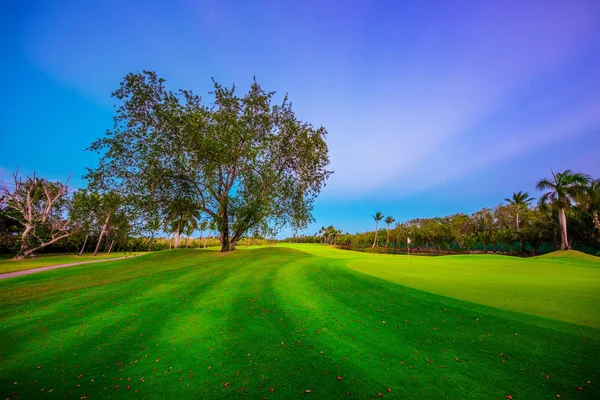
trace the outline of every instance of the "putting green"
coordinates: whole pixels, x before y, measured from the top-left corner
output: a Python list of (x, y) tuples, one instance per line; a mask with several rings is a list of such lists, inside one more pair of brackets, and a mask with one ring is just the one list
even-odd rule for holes
[(429, 292), (475, 303), (600, 329), (600, 258), (574, 251), (553, 253), (535, 258), (522, 258), (494, 255), (465, 255), (434, 257), (410, 257), (395, 255), (383, 255), (340, 250), (325, 246), (305, 245), (285, 245), (293, 248), (311, 253), (321, 257), (346, 260), (349, 267), (358, 271), (402, 285)]
[[(485, 288), (493, 287), (503, 260), (514, 261), (503, 257), (445, 258), (453, 266), (444, 268), (444, 258), (412, 259), (407, 266), (396, 256), (380, 256), (340, 251), (320, 246), (280, 246), (221, 254), (214, 251), (192, 250), (164, 251), (138, 258), (71, 267), (0, 281), (0, 398), (103, 398), (162, 399), (185, 398), (320, 398), (378, 398), (443, 399), (513, 399), (599, 398), (600, 330), (590, 324), (572, 324), (565, 318), (549, 318), (491, 307), (481, 302), (440, 295), (446, 282), (459, 282), (453, 292), (484, 300)], [(565, 264), (567, 268), (586, 269), (589, 280), (597, 279), (595, 266)], [(451, 279), (452, 271), (470, 272), (471, 280)], [(573, 289), (558, 285), (553, 295), (564, 298)], [(587, 308), (585, 296), (573, 298)], [(520, 283), (529, 282), (531, 272), (526, 272)], [(512, 271), (516, 283), (520, 274)]]

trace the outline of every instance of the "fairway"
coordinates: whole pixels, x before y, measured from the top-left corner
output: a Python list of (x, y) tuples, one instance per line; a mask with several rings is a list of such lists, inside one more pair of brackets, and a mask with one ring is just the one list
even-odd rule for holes
[(0, 398), (130, 398), (134, 399), (217, 398), (285, 399), (290, 398), (357, 398), (441, 399), (556, 399), (600, 399), (600, 265), (596, 259), (569, 254), (528, 259), (493, 256), (405, 257), (348, 252), (318, 245), (279, 245), (223, 254), (212, 250), (179, 250), (158, 252), (143, 257), (66, 268), (0, 281)]

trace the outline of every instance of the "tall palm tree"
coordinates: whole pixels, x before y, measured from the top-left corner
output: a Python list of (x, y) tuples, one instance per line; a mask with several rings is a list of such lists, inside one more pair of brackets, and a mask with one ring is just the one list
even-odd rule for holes
[(375, 236), (374, 242), (372, 247), (374, 248), (376, 246), (377, 242), (378, 224), (378, 222), (382, 220), (384, 217), (384, 216), (381, 212), (377, 212), (376, 214), (372, 216), (376, 223), (376, 227)]
[(568, 241), (567, 229), (566, 210), (572, 205), (572, 201), (583, 193), (590, 179), (587, 175), (580, 173), (575, 173), (569, 169), (561, 173), (556, 173), (552, 172), (552, 179), (545, 178), (539, 181), (536, 187), (540, 190), (547, 190), (540, 199), (540, 206), (549, 205), (553, 208), (558, 211), (558, 215), (561, 237), (561, 250), (572, 249)]
[(387, 224), (387, 233), (386, 242), (386, 246), (389, 246), (389, 229), (391, 224), (395, 222), (395, 218), (391, 217), (393, 216), (387, 216), (384, 222)]
[(536, 199), (529, 196), (528, 192), (519, 191), (519, 192), (513, 194), (512, 198), (505, 198), (504, 200), (508, 202), (514, 208), (515, 212), (515, 226), (517, 234), (519, 238), (521, 252), (523, 248), (523, 244), (522, 239), (520, 233), (519, 216), (521, 211), (529, 206), (531, 202)]

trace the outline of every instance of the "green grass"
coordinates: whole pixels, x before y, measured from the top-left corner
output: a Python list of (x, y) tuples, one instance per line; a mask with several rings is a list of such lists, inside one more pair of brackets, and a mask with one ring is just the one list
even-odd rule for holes
[(323, 257), (334, 257), (345, 260), (352, 269), (399, 284), (429, 292), (475, 303), (568, 322), (600, 329), (600, 258), (574, 251), (564, 252), (531, 258), (522, 258), (494, 255), (465, 255), (434, 257), (411, 257), (409, 261), (406, 256), (392, 255), (380, 255), (349, 251), (341, 251), (324, 246), (304, 245), (288, 245), (293, 248), (310, 252)]
[[(515, 399), (549, 399), (559, 395), (571, 399), (600, 399), (600, 331), (595, 325), (570, 323), (568, 306), (561, 307), (563, 317), (550, 318), (508, 307), (501, 309), (485, 305), (484, 287), (503, 273), (510, 273), (515, 284), (522, 270), (526, 274), (511, 294), (527, 299), (529, 287), (537, 288), (527, 268), (512, 259), (492, 256), (412, 258), (408, 266), (397, 256), (366, 255), (315, 246), (277, 247), (223, 254), (212, 251), (185, 250), (156, 252), (141, 258), (72, 267), (0, 281), (0, 398), (83, 398), (133, 398), (137, 399), (212, 398), (377, 398), (378, 391), (386, 398), (419, 399), (503, 399), (510, 394)], [(562, 263), (562, 268), (583, 268), (599, 290), (598, 269), (592, 260), (577, 266)], [(439, 295), (454, 273), (458, 274), (452, 296)], [(559, 285), (551, 296), (567, 298), (575, 288)], [(533, 259), (530, 263), (552, 268), (553, 260)], [(590, 307), (584, 297), (573, 297), (583, 307)], [(431, 291), (424, 288), (428, 274)], [(571, 280), (569, 284), (582, 284), (582, 280)]]
[(33, 259), (15, 260), (0, 260), (0, 274), (43, 267), (70, 263), (92, 261), (102, 259), (117, 258), (126, 256), (130, 256), (138, 254), (145, 254), (138, 252), (113, 252), (108, 255), (101, 253), (94, 257), (91, 253), (85, 253), (81, 256), (74, 254), (50, 255), (45, 255), (39, 256)]

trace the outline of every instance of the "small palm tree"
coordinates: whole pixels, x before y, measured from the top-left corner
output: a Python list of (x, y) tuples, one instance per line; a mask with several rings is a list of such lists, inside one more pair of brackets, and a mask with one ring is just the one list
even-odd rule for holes
[(395, 222), (395, 218), (391, 217), (393, 216), (387, 216), (384, 222), (387, 224), (387, 233), (386, 242), (386, 246), (389, 246), (389, 233), (390, 225)]
[(514, 208), (515, 212), (515, 226), (517, 234), (519, 238), (520, 248), (522, 252), (523, 247), (523, 243), (520, 234), (519, 216), (521, 211), (528, 207), (535, 198), (530, 197), (528, 193), (520, 191), (513, 194), (512, 198), (505, 198), (504, 200), (508, 202)]
[(482, 243), (483, 249), (483, 250), (484, 255), (487, 251), (487, 245), (489, 242), (491, 238), (491, 233), (488, 231), (481, 231), (477, 233), (477, 235), (478, 241)]
[(171, 204), (164, 222), (165, 230), (173, 233), (174, 243), (174, 248), (178, 248), (181, 235), (184, 231), (186, 226), (190, 224), (194, 227), (194, 230), (198, 228), (199, 212), (195, 204), (187, 199), (177, 198)]
[(376, 223), (375, 237), (374, 242), (372, 247), (374, 248), (376, 246), (377, 242), (378, 224), (378, 222), (382, 220), (384, 217), (384, 216), (381, 212), (377, 212), (376, 214), (372, 216)]
[(530, 197), (528, 193), (520, 191), (513, 194), (512, 198), (505, 198), (504, 200), (514, 207), (515, 211), (515, 223), (516, 231), (518, 232), (520, 231), (519, 222), (519, 216), (520, 212), (523, 208), (528, 206), (535, 198)]
[(567, 229), (566, 210), (572, 205), (572, 201), (583, 193), (590, 179), (587, 175), (580, 173), (575, 173), (569, 169), (561, 173), (556, 173), (552, 172), (552, 178), (548, 179), (544, 178), (538, 182), (537, 189), (542, 190), (547, 190), (540, 199), (540, 206), (549, 205), (558, 211), (558, 215), (561, 237), (561, 250), (572, 249), (568, 241)]

